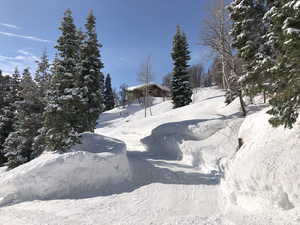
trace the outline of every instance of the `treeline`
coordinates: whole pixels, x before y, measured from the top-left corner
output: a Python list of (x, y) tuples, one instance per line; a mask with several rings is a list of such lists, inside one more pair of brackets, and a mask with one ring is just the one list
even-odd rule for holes
[(111, 79), (108, 74), (104, 85), (104, 76), (101, 71), (104, 66), (101, 60), (100, 50), (102, 46), (97, 39), (96, 28), (96, 19), (91, 11), (85, 25), (85, 33), (75, 26), (71, 10), (66, 10), (60, 28), (61, 34), (55, 47), (58, 51), (51, 65), (45, 51), (38, 64), (34, 80), (27, 67), (21, 76), (17, 68), (12, 76), (5, 76), (0, 73), (0, 164), (6, 164), (10, 169), (36, 158), (44, 151), (55, 151), (64, 152), (69, 150), (71, 146), (80, 142), (80, 133), (88, 131), (93, 132), (96, 126), (99, 115), (103, 110), (114, 108), (114, 98), (111, 86)]

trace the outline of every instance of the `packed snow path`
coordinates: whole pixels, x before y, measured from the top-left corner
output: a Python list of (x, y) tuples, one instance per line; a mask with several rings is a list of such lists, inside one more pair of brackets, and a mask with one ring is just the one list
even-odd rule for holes
[[(125, 113), (117, 110), (104, 114), (99, 122), (99, 127), (95, 132), (123, 140), (127, 144), (129, 161), (133, 175), (132, 183), (122, 185), (117, 192), (108, 190), (106, 195), (97, 195), (81, 198), (41, 201), (26, 202), (6, 207), (0, 208), (0, 225), (42, 225), (46, 224), (53, 225), (118, 225), (140, 225), (144, 224), (161, 225), (165, 224), (174, 225), (194, 225), (232, 225), (221, 214), (219, 207), (219, 185), (220, 177), (215, 172), (207, 173), (193, 167), (189, 161), (177, 161), (162, 159), (161, 155), (146, 152), (141, 140), (151, 135), (151, 131), (162, 124), (186, 121), (194, 121), (198, 123), (222, 118), (217, 109), (223, 105), (224, 96), (221, 91), (213, 89), (205, 89), (202, 94), (196, 95), (194, 100), (197, 104), (192, 105), (176, 110), (171, 110), (171, 102), (165, 102), (157, 105), (152, 108), (154, 116), (144, 119), (142, 110), (137, 106), (133, 106)], [(187, 139), (186, 146), (192, 146), (191, 141)]]

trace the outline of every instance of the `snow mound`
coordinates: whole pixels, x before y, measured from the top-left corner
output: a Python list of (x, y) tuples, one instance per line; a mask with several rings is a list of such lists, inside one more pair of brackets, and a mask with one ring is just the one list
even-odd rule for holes
[(170, 159), (181, 160), (184, 154), (193, 154), (193, 151), (184, 152), (184, 143), (187, 141), (197, 141), (205, 139), (217, 132), (219, 130), (225, 127), (224, 120), (216, 118), (217, 119), (201, 120), (190, 120), (178, 122), (168, 123), (161, 125), (154, 129), (152, 131), (151, 135), (141, 140), (145, 144), (148, 151), (157, 155), (169, 158)]
[(246, 118), (242, 125), (238, 136), (242, 139), (244, 144), (233, 159), (227, 165), (225, 175), (225, 179), (222, 183), (222, 188), (229, 203), (241, 207), (250, 211), (265, 209), (270, 210), (274, 209), (287, 210), (300, 207), (300, 183), (299, 179), (300, 169), (300, 153), (299, 149), (300, 143), (300, 125), (298, 120), (293, 129), (284, 129), (283, 127), (273, 128), (268, 122), (269, 116), (266, 109), (251, 115)]
[(72, 198), (81, 198), (85, 194), (104, 194), (113, 190), (115, 186), (121, 186), (121, 184), (127, 182), (131, 177), (129, 166), (126, 153), (126, 145), (122, 142), (118, 140), (91, 133), (84, 133), (81, 140), (82, 144), (79, 144), (73, 147), (72, 151), (63, 154), (46, 152), (32, 161), (7, 172), (0, 174), (0, 206), (26, 201), (49, 199)]

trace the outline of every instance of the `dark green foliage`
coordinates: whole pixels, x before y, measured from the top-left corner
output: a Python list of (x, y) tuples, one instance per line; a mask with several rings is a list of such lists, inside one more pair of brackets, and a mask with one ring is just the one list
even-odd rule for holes
[(10, 133), (14, 131), (14, 127), (13, 126), (15, 119), (14, 120), (14, 115), (16, 108), (15, 102), (20, 100), (19, 95), (18, 97), (20, 79), (20, 75), (17, 69), (17, 67), (12, 77), (6, 76), (2, 76), (2, 74), (0, 74), (0, 164), (4, 163), (8, 160), (5, 156), (4, 147), (4, 143)]
[(300, 105), (300, 84), (299, 80), (300, 72), (300, 68), (299, 64), (300, 58), (300, 7), (296, 0), (270, 0), (266, 1), (244, 0), (235, 0), (229, 8), (231, 12), (231, 17), (234, 21), (232, 33), (234, 45), (238, 50), (240, 57), (244, 60), (246, 75), (239, 81), (242, 83), (244, 92), (251, 97), (260, 92), (267, 92), (270, 98), (269, 102), (272, 108), (267, 112), (273, 116), (269, 122), (274, 126), (284, 125), (286, 127), (291, 128), (298, 118)]
[(37, 138), (37, 142), (42, 143), (45, 141), (46, 150), (55, 151), (66, 151), (75, 144), (79, 142), (79, 137), (80, 133), (87, 131), (93, 132), (99, 115), (103, 110), (103, 75), (100, 70), (104, 67), (100, 59), (99, 47), (103, 47), (98, 42), (95, 26), (96, 20), (92, 13), (89, 14), (85, 27), (87, 31), (84, 34), (81, 30), (77, 30), (72, 17), (71, 11), (67, 9), (60, 29), (62, 33), (58, 41), (57, 46), (58, 54), (55, 59), (51, 70), (53, 74), (51, 81), (50, 88), (47, 95), (47, 104), (44, 115), (44, 127), (39, 131), (43, 134)]
[(275, 1), (273, 9), (268, 15), (269, 22), (272, 29), (269, 33), (270, 38), (270, 42), (273, 42), (274, 50), (276, 54), (276, 64), (271, 68), (272, 82), (273, 86), (271, 90), (272, 92), (272, 96), (270, 103), (273, 108), (267, 112), (274, 116), (270, 120), (271, 124), (274, 126), (284, 125), (286, 127), (291, 128), (296, 121), (299, 115), (300, 101), (300, 83), (299, 79), (300, 73), (300, 26), (300, 5), (297, 6), (296, 1), (288, 0), (281, 1)]
[(37, 86), (33, 80), (28, 69), (25, 69), (23, 75), (20, 85), (18, 95), (21, 99), (15, 103), (15, 107), (16, 111), (14, 119), (15, 120), (14, 127), (14, 132), (10, 133), (4, 144), (4, 149), (3, 151), (8, 160), (8, 164), (9, 168), (13, 168), (18, 166), (33, 159), (33, 153), (32, 144), (37, 134), (38, 129), (41, 127), (41, 117), (43, 110), (43, 106), (40, 100), (39, 95), (39, 90)]
[(267, 64), (271, 60), (267, 46), (265, 45), (266, 39), (265, 33), (266, 33), (265, 25), (263, 19), (265, 13), (267, 9), (265, 5), (262, 1), (250, 0), (241, 1), (237, 0), (230, 5), (229, 9), (231, 18), (234, 22), (231, 34), (233, 38), (233, 47), (239, 50), (239, 55), (243, 61), (245, 75), (238, 81), (241, 83), (244, 94), (249, 95), (251, 98), (262, 91), (266, 74), (263, 72)]
[(190, 84), (190, 77), (188, 71), (188, 66), (189, 68), (188, 62), (190, 59), (190, 53), (188, 49), (188, 45), (185, 34), (181, 31), (179, 26), (178, 26), (173, 42), (173, 48), (171, 56), (174, 62), (174, 65), (172, 81), (172, 97), (174, 108), (185, 106), (192, 102), (191, 95), (192, 97), (192, 90)]
[(83, 43), (81, 53), (81, 76), (80, 83), (83, 94), (87, 104), (85, 106), (86, 115), (82, 118), (84, 131), (89, 131), (93, 132), (95, 128), (97, 119), (104, 108), (103, 104), (104, 100), (103, 98), (104, 84), (104, 77), (101, 70), (104, 66), (101, 60), (101, 57), (99, 49), (103, 46), (98, 42), (96, 30), (96, 19), (91, 11), (85, 25), (87, 31)]
[(38, 66), (37, 70), (35, 74), (35, 80), (39, 89), (40, 96), (43, 100), (45, 103), (46, 99), (45, 98), (47, 94), (47, 92), (50, 86), (51, 76), (50, 70), (50, 66), (48, 58), (46, 51), (44, 51), (39, 61), (37, 61)]
[(50, 86), (47, 97), (47, 104), (44, 115), (44, 127), (46, 130), (46, 142), (47, 150), (52, 151), (66, 151), (73, 145), (79, 142), (79, 134), (83, 129), (82, 125), (83, 111), (84, 106), (87, 100), (83, 98), (83, 95), (81, 85), (80, 51), (80, 39), (72, 17), (71, 10), (66, 10), (60, 29), (62, 33), (58, 40), (56, 48), (57, 48), (59, 54), (52, 69), (53, 73)]
[(105, 110), (109, 110), (113, 109), (115, 105), (113, 91), (111, 85), (111, 79), (109, 74), (107, 74), (105, 81), (104, 99), (105, 106)]

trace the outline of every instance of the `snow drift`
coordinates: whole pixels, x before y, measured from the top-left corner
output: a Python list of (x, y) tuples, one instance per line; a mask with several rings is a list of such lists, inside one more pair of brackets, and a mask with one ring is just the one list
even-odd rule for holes
[(299, 178), (300, 170), (300, 153), (299, 149), (300, 143), (300, 125), (298, 120), (293, 129), (284, 129), (283, 127), (273, 128), (268, 122), (270, 115), (266, 114), (266, 110), (262, 110), (247, 117), (243, 123), (238, 136), (242, 139), (244, 143), (242, 147), (237, 153), (235, 157), (228, 163), (225, 175), (225, 181), (222, 182), (222, 187), (225, 193), (225, 196), (229, 203), (243, 208), (249, 210), (274, 209), (288, 210), (300, 206), (300, 182)]
[(146, 145), (149, 152), (155, 153), (155, 155), (160, 155), (171, 159), (180, 160), (183, 158), (183, 152), (182, 145), (185, 141), (192, 140), (201, 140), (206, 138), (214, 134), (217, 130), (221, 129), (225, 126), (223, 121), (219, 119), (213, 119), (209, 120), (191, 120), (164, 124), (152, 130), (152, 134), (141, 141)]
[(126, 145), (122, 142), (118, 140), (91, 133), (84, 133), (81, 140), (82, 144), (75, 145), (70, 152), (62, 154), (46, 152), (39, 157), (30, 162), (10, 171), (0, 174), (0, 206), (25, 201), (40, 199), (78, 198), (86, 194), (100, 193), (103, 194), (113, 191), (115, 187), (120, 185), (130, 179), (130, 172), (126, 152)]

